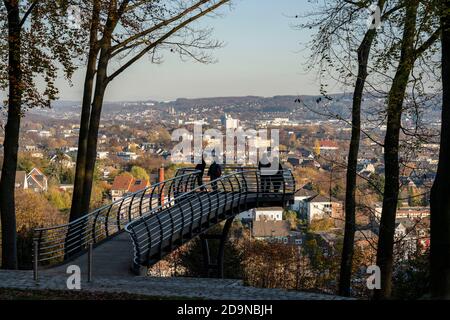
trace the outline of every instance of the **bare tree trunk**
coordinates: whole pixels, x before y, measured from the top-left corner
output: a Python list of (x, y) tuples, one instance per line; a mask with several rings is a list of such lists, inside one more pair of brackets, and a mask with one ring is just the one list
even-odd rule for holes
[(346, 296), (350, 296), (351, 278), (354, 249), (354, 239), (356, 227), (356, 206), (357, 170), (357, 164), (360, 142), (361, 118), (361, 106), (365, 84), (368, 75), (367, 68), (368, 61), (373, 41), (376, 35), (375, 29), (367, 32), (358, 49), (358, 75), (355, 86), (352, 109), (352, 131), (348, 159), (346, 179), (345, 219), (345, 229), (342, 256), (341, 261), (339, 285), (339, 295)]
[[(104, 95), (106, 88), (106, 84), (104, 79), (100, 80), (98, 76), (97, 79), (94, 101), (92, 105), (92, 111), (90, 120), (88, 140), (89, 142), (89, 147), (86, 154), (86, 162), (83, 189), (83, 193), (81, 197), (81, 210), (86, 213), (89, 212), (90, 202), (94, 177), (94, 173), (96, 160), (97, 146), (97, 139)], [(97, 72), (103, 72), (100, 67)]]
[[(92, 74), (86, 75), (85, 90), (86, 106), (83, 100), (83, 107), (86, 113), (85, 118), (81, 120), (81, 126), (85, 125), (82, 137), (80, 128), (80, 143), (82, 139), (82, 145), (79, 146), (78, 155), (81, 159), (77, 160), (77, 171), (76, 180), (77, 194), (74, 193), (72, 204), (77, 207), (71, 212), (71, 220), (73, 211), (74, 220), (88, 213), (96, 158), (98, 132), (104, 95), (108, 83), (107, 70), (110, 57), (111, 37), (118, 20), (117, 14), (117, 0), (112, 0), (109, 4), (109, 12), (101, 40), (97, 41), (97, 32), (100, 21), (99, 16), (100, 4), (96, 1), (92, 16), (95, 17), (95, 34), (91, 32), (90, 47), (94, 51), (93, 58)], [(94, 96), (92, 96), (93, 80), (95, 75), (95, 89)], [(100, 50), (99, 60), (97, 63), (97, 55)], [(87, 103), (89, 100), (89, 107)]]
[(110, 39), (104, 39), (100, 55), (97, 72), (94, 97), (89, 124), (89, 129), (88, 138), (89, 146), (86, 153), (86, 158), (84, 176), (83, 193), (81, 197), (81, 211), (88, 213), (90, 205), (90, 200), (93, 182), (97, 150), (97, 141), (102, 109), (105, 91), (108, 83), (107, 70), (110, 57), (109, 55), (110, 43), (111, 43)]
[(79, 136), (75, 177), (74, 186), (70, 216), (70, 221), (75, 220), (87, 213), (81, 210), (81, 204), (80, 200), (83, 193), (83, 189), (86, 163), (86, 154), (89, 142), (88, 137), (91, 108), (94, 80), (96, 69), (98, 50), (99, 52), (97, 36), (99, 25), (99, 18), (100, 4), (98, 0), (93, 2), (93, 8), (90, 35), (90, 48), (86, 73), (85, 77), (81, 115)]
[[(97, 58), (99, 50), (98, 45), (98, 33), (100, 20), (100, 0), (95, 0), (93, 4), (90, 30), (89, 49), (84, 85), (82, 105), (76, 165), (76, 169), (74, 181), (74, 189), (72, 197), (72, 202), (69, 220), (71, 222), (85, 215), (87, 212), (83, 211), (80, 200), (84, 192), (83, 188), (84, 184), (86, 155), (89, 145), (89, 141), (88, 137), (92, 98), (93, 94), (94, 79), (96, 74)], [(67, 239), (71, 240), (71, 251), (65, 253), (67, 258), (71, 255), (77, 254), (81, 246), (81, 234), (72, 237), (73, 229), (69, 227)], [(83, 229), (78, 226), (76, 230)]]
[[(358, 49), (358, 75), (353, 96), (352, 115), (352, 132), (348, 157), (346, 181), (345, 218), (345, 229), (340, 271), (339, 290), (339, 294), (343, 296), (350, 296), (352, 267), (353, 263), (354, 247), (354, 240), (356, 228), (356, 200), (357, 178), (357, 163), (360, 144), (361, 122), (361, 107), (364, 89), (368, 74), (367, 67), (372, 45), (377, 33), (376, 27), (367, 31)], [(378, 6), (382, 12), (385, 4), (385, 0), (379, 0)]]
[(18, 155), (19, 136), (21, 116), (22, 91), (21, 84), (22, 77), (21, 62), (21, 34), (19, 4), (17, 0), (5, 0), (4, 3), (8, 13), (9, 68), (8, 72), (9, 80), (8, 113), (7, 123), (5, 127), (4, 150), (4, 156), (0, 184), (0, 203), (2, 234), (2, 269), (17, 269), (17, 247), (16, 232), (15, 199), (14, 195), (15, 189), (15, 179)]
[(431, 191), (431, 293), (433, 298), (450, 299), (450, 198), (448, 195), (450, 188), (450, 63), (448, 59), (450, 52), (450, 0), (443, 0), (441, 9), (442, 43), (442, 71), (443, 93), (442, 120), (439, 164), (435, 181)]
[(414, 46), (419, 0), (409, 0), (406, 4), (406, 11), (403, 36), (401, 46), (401, 55), (399, 63), (388, 98), (387, 115), (387, 129), (384, 144), (385, 179), (383, 205), (380, 225), (379, 238), (377, 252), (377, 264), (381, 270), (381, 289), (375, 291), (375, 299), (384, 299), (390, 297), (392, 289), (391, 279), (392, 275), (395, 222), (399, 190), (399, 141), (401, 126), (402, 109), (410, 74), (414, 65), (416, 52)]

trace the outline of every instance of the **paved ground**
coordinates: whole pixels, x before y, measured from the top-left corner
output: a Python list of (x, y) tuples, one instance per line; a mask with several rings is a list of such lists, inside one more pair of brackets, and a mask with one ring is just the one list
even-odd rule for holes
[[(153, 296), (199, 298), (217, 300), (215, 299), (245, 300), (342, 300), (346, 298), (335, 296), (301, 292), (287, 291), (276, 289), (262, 289), (242, 286), (241, 281), (233, 280), (204, 279), (190, 278), (168, 278), (146, 277), (131, 277), (127, 278), (112, 276), (96, 276), (91, 283), (87, 283), (86, 278), (82, 276), (81, 289), (93, 292), (122, 292)], [(67, 290), (66, 282), (67, 276), (59, 274), (41, 273), (39, 281), (36, 283), (33, 279), (33, 275), (31, 271), (12, 271), (0, 270), (0, 287), (6, 288), (29, 289), (44, 289)]]
[[(131, 268), (133, 257), (133, 249), (132, 242), (128, 233), (123, 232), (101, 244), (93, 250), (93, 269), (97, 275), (108, 276), (132, 277)], [(65, 276), (68, 265), (79, 265), (83, 274), (87, 271), (87, 254), (83, 254), (83, 255), (58, 267), (54, 267), (44, 271), (47, 273), (57, 274)]]

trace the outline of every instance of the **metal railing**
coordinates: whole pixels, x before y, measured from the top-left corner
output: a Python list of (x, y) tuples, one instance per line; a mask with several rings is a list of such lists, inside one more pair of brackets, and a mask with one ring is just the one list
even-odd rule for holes
[(173, 205), (169, 208), (158, 207), (143, 216), (132, 221), (125, 226), (125, 230), (129, 233), (133, 242), (134, 252), (134, 263), (135, 267), (150, 265), (177, 246), (206, 230), (209, 226), (217, 223), (244, 210), (264, 205), (279, 206), (284, 206), (288, 201), (292, 201), (295, 193), (295, 180), (290, 170), (284, 170), (273, 175), (262, 175), (260, 171), (255, 169), (237, 169), (232, 173), (224, 176), (216, 180), (208, 182), (188, 192), (175, 198)]
[(96, 244), (123, 231), (126, 224), (150, 212), (155, 212), (174, 205), (174, 199), (185, 193), (189, 192), (198, 186), (198, 176), (199, 172), (191, 168), (182, 168), (177, 171), (175, 177), (126, 196), (112, 203), (97, 209), (69, 223), (52, 227), (34, 229), (34, 241), (37, 245), (33, 252), (35, 262), (44, 265), (50, 265), (62, 262), (67, 258), (86, 251), (90, 244)]

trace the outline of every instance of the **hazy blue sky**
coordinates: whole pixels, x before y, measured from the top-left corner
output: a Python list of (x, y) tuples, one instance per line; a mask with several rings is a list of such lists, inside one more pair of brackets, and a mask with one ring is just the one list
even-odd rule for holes
[[(182, 97), (201, 97), (243, 95), (254, 95), (269, 96), (283, 94), (318, 94), (318, 87), (315, 74), (305, 75), (304, 62), (308, 52), (302, 51), (302, 44), (310, 38), (305, 31), (295, 30), (291, 27), (297, 20), (288, 17), (308, 10), (307, 0), (234, 0), (235, 5), (231, 11), (226, 8), (221, 11), (225, 13), (223, 17), (212, 19), (208, 18), (203, 22), (215, 27), (215, 37), (227, 44), (223, 48), (216, 50), (214, 55), (218, 60), (216, 64), (204, 65), (193, 62), (182, 62), (174, 54), (166, 54), (163, 65), (151, 64), (147, 57), (126, 71), (110, 85), (106, 95), (106, 101), (148, 99), (167, 100)], [(61, 88), (61, 100), (80, 100), (82, 93), (83, 70), (79, 70), (73, 80), (75, 86), (69, 87), (62, 80), (58, 83)]]

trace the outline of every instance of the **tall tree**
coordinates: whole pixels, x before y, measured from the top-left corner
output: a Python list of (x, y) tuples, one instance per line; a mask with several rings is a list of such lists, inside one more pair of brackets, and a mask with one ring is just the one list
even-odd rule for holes
[(430, 253), (431, 265), (431, 293), (433, 298), (450, 299), (450, 198), (447, 193), (450, 189), (450, 62), (448, 58), (450, 55), (450, 0), (442, 0), (440, 4), (441, 21), (442, 35), (441, 39), (442, 49), (442, 74), (443, 96), (440, 149), (439, 162), (436, 178), (431, 193), (431, 249)]
[(96, 68), (97, 58), (99, 50), (99, 46), (100, 20), (101, 0), (92, 0), (91, 16), (90, 20), (89, 51), (87, 59), (87, 63), (84, 84), (82, 103), (81, 117), (79, 134), (75, 176), (74, 181), (73, 199), (71, 209), (70, 220), (72, 221), (81, 216), (81, 204), (80, 200), (83, 193), (83, 184), (85, 175), (86, 155), (88, 144), (89, 122), (91, 110), (91, 105)]
[[(397, 62), (402, 56), (400, 50), (405, 17), (405, 5), (410, 2), (402, 0), (379, 1), (380, 17), (383, 22), (383, 28), (378, 37), (376, 30), (364, 30), (361, 36), (361, 16), (359, 10), (366, 10), (369, 1), (349, 1), (343, 0), (324, 5), (321, 12), (312, 14), (314, 21), (305, 27), (318, 27), (318, 32), (311, 46), (318, 62), (310, 65), (316, 65), (322, 74), (326, 72), (325, 82), (331, 79), (340, 84), (353, 87), (352, 119), (351, 123), (340, 115), (326, 109), (332, 103), (326, 102), (320, 105), (321, 109), (313, 112), (349, 123), (352, 127), (352, 136), (347, 164), (346, 219), (345, 243), (342, 254), (340, 283), (339, 292), (343, 295), (350, 295), (350, 286), (354, 235), (356, 226), (355, 212), (357, 207), (355, 192), (357, 188), (357, 174), (356, 170), (359, 142), (362, 133), (371, 141), (383, 146), (376, 137), (372, 136), (365, 130), (361, 130), (361, 103), (365, 86), (369, 88), (371, 95), (386, 96), (391, 109), (395, 103), (393, 97), (400, 93), (401, 98), (400, 114), (404, 111), (403, 104), (406, 88), (410, 84), (409, 76), (416, 61), (435, 42), (438, 37), (433, 18), (433, 1), (419, 1), (416, 17), (420, 22), (414, 30), (413, 47), (414, 57), (411, 68), (407, 73), (405, 91), (398, 88), (399, 81), (404, 80), (397, 71)], [(370, 114), (378, 114), (377, 127), (381, 123), (385, 123), (385, 116), (388, 111), (373, 109)], [(395, 85), (390, 93), (386, 94), (385, 86), (390, 83), (396, 74)], [(417, 89), (417, 76), (412, 82), (412, 90)], [(358, 61), (358, 71), (354, 75), (354, 60)], [(408, 129), (402, 127), (399, 122), (399, 130), (409, 134)], [(321, 84), (321, 91), (326, 95), (326, 84)], [(373, 56), (373, 62), (368, 66), (369, 55)], [(398, 194), (398, 189), (393, 186), (391, 192)], [(371, 83), (368, 82), (369, 70), (372, 74)], [(379, 192), (385, 193), (383, 188), (374, 188)], [(399, 141), (397, 141), (397, 154), (399, 158)], [(390, 118), (390, 127), (392, 130), (392, 111)], [(412, 104), (418, 105), (414, 96)], [(420, 134), (413, 135), (420, 139)], [(366, 121), (374, 122), (367, 117)], [(381, 228), (385, 232), (385, 224)], [(325, 14), (325, 19), (320, 18)], [(357, 56), (353, 55), (356, 50)], [(367, 182), (372, 185), (372, 181)]]
[(5, 128), (4, 153), (4, 158), (0, 183), (0, 206), (2, 230), (2, 268), (9, 269), (17, 269), (17, 263), (16, 223), (15, 214), (15, 201), (14, 197), (15, 179), (15, 175), (17, 164), (22, 99), (21, 78), (22, 80), (21, 59), (21, 39), (20, 14), (19, 3), (16, 1), (3, 1), (7, 11), (9, 56), (8, 59), (9, 94), (8, 101), (8, 116)]
[[(418, 43), (419, 33), (422, 29), (422, 25), (418, 26), (419, 9), (422, 1), (417, 0), (404, 0), (405, 10), (403, 25), (403, 33), (400, 46), (401, 50), (399, 61), (388, 96), (387, 107), (387, 126), (384, 144), (384, 152), (385, 174), (383, 205), (380, 223), (379, 238), (377, 252), (377, 264), (381, 270), (381, 289), (375, 291), (374, 298), (379, 299), (389, 298), (392, 290), (392, 276), (394, 256), (393, 252), (394, 244), (395, 222), (399, 193), (400, 163), (399, 158), (400, 132), (402, 128), (402, 116), (406, 92), (408, 86), (411, 73), (418, 58), (436, 42), (440, 35), (440, 30), (436, 30), (426, 39), (422, 43)], [(430, 19), (434, 8), (433, 1), (423, 1), (422, 10), (426, 20)]]
[[(341, 261), (339, 283), (339, 295), (346, 296), (350, 296), (352, 266), (353, 266), (354, 242), (356, 227), (356, 206), (357, 174), (357, 166), (361, 134), (361, 107), (365, 85), (368, 75), (368, 63), (372, 45), (377, 33), (376, 21), (375, 25), (370, 28), (366, 33), (357, 51), (358, 59), (358, 73), (353, 94), (352, 111), (352, 128), (350, 144), (347, 163), (346, 182), (345, 211), (345, 227)], [(384, 9), (385, 1), (381, 0), (377, 4), (381, 12)]]
[[(77, 162), (73, 200), (70, 216), (71, 221), (75, 220), (88, 212), (96, 158), (97, 138), (104, 96), (107, 88), (110, 83), (136, 62), (146, 55), (150, 55), (153, 61), (158, 61), (161, 50), (168, 49), (181, 55), (189, 57), (199, 62), (205, 63), (210, 61), (209, 57), (203, 51), (216, 48), (221, 44), (210, 39), (210, 29), (198, 29), (192, 26), (194, 22), (211, 13), (231, 0), (171, 1), (139, 1), (123, 0), (119, 3), (115, 0), (98, 0), (100, 4), (98, 13), (92, 13), (90, 50), (89, 56), (96, 62), (87, 72), (84, 90)], [(110, 61), (120, 59), (121, 66), (111, 71)]]
[[(57, 97), (58, 90), (53, 83), (57, 76), (58, 65), (62, 64), (66, 77), (70, 78), (74, 70), (72, 58), (80, 52), (80, 48), (70, 39), (80, 39), (78, 32), (70, 29), (67, 24), (67, 3), (55, 5), (54, 1), (40, 0), (3, 0), (3, 4), (0, 8), (1, 21), (0, 54), (9, 58), (0, 62), (1, 70), (0, 87), (8, 91), (7, 102), (7, 118), (5, 127), (4, 150), (4, 156), (0, 184), (0, 207), (2, 231), (2, 268), (11, 269), (17, 268), (16, 222), (14, 193), (15, 189), (15, 174), (17, 166), (20, 125), (21, 119), (27, 107), (49, 107), (51, 101)], [(38, 76), (42, 77), (46, 84), (43, 92), (39, 91), (35, 82)]]
[[(305, 25), (309, 28), (318, 27), (317, 35), (314, 39), (312, 47), (315, 59), (319, 58), (319, 69), (321, 73), (327, 71), (327, 80), (330, 70), (339, 75), (339, 77), (332, 76), (334, 80), (345, 85), (353, 87), (352, 119), (350, 123), (352, 131), (346, 168), (347, 174), (345, 209), (345, 231), (340, 273), (339, 290), (340, 295), (348, 296), (350, 292), (351, 275), (354, 246), (354, 238), (356, 226), (355, 216), (356, 212), (357, 164), (361, 133), (361, 107), (366, 84), (369, 73), (369, 58), (373, 44), (376, 38), (380, 23), (388, 19), (402, 8), (398, 1), (392, 1), (378, 0), (376, 9), (367, 1), (351, 1), (343, 0), (333, 2), (326, 5), (317, 13), (312, 15), (315, 19), (312, 23)], [(368, 27), (360, 17), (365, 17), (373, 9), (372, 24)], [(338, 118), (348, 123), (348, 121), (331, 112), (327, 115), (322, 111), (316, 112), (334, 119)], [(357, 63), (357, 71), (353, 72), (355, 59)], [(378, 49), (377, 54), (381, 53), (383, 49)]]

